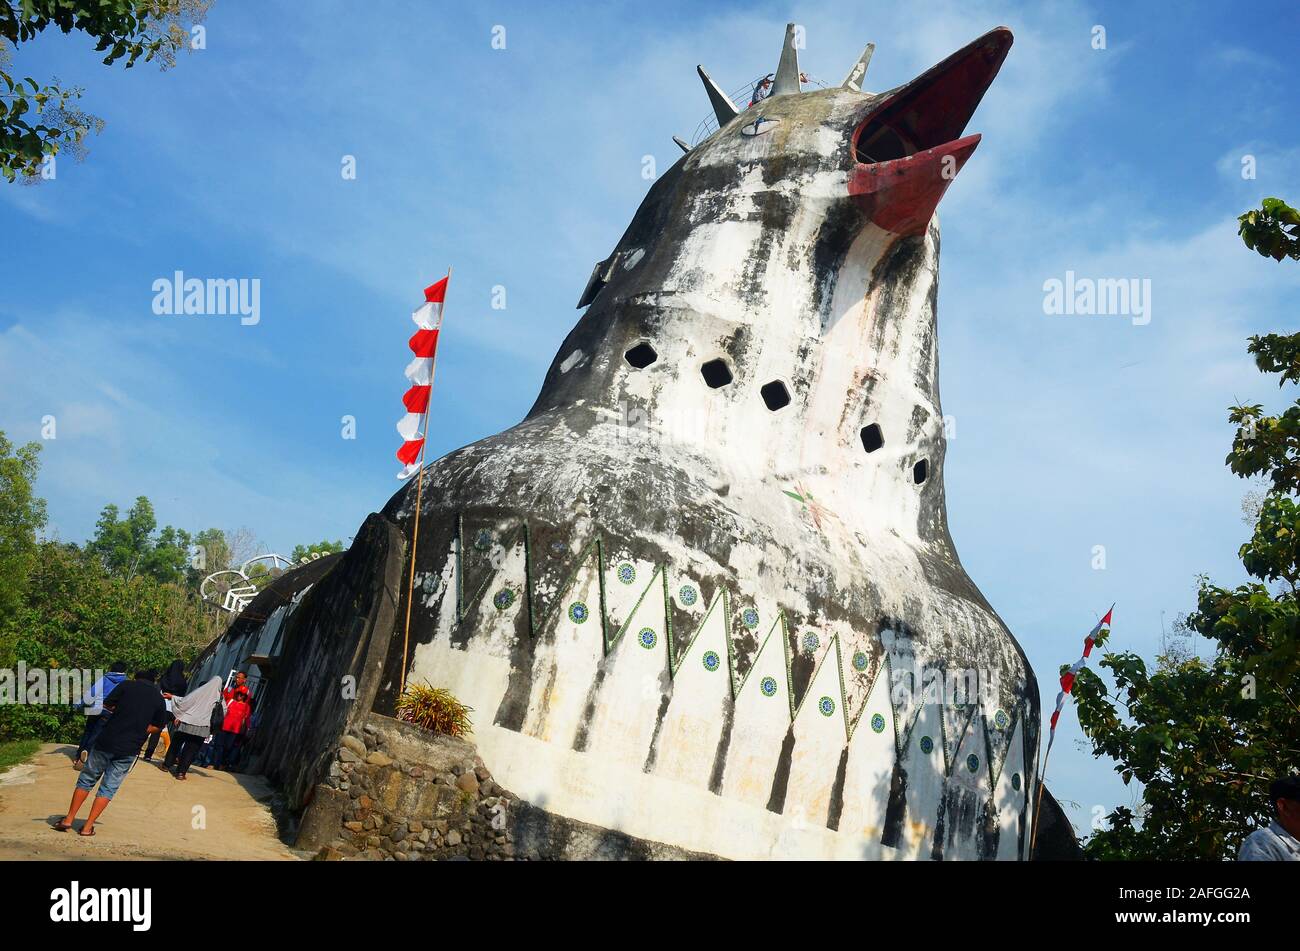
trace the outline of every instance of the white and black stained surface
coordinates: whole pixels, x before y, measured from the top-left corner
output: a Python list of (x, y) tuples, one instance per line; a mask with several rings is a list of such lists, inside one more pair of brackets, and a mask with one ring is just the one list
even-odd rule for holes
[[(963, 570), (948, 531), (944, 493), (945, 432), (937, 379), (938, 202), (979, 141), (962, 133), (1012, 44), (1009, 30), (995, 29), (899, 89), (869, 94), (858, 66), (840, 87), (802, 91), (792, 28), (788, 30), (770, 97), (740, 110), (702, 73), (721, 126), (657, 179), (611, 254), (596, 266), (579, 301), (585, 311), (556, 354), (533, 409), (519, 425), (448, 454), (425, 468), (409, 647), (393, 636), (374, 707), (391, 714), (402, 675), (449, 689), (474, 708), (474, 742), (501, 784), (548, 813), (683, 849), (735, 858), (1026, 859), (1040, 713), (1035, 679), (1015, 639)], [(416, 493), (412, 479), (382, 513), (411, 537)]]

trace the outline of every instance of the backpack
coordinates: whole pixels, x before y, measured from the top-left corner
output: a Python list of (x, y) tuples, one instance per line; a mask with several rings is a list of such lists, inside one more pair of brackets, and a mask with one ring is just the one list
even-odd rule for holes
[(214, 704), (210, 719), (210, 731), (215, 735), (221, 732), (224, 719), (224, 709), (222, 701), (218, 700)]

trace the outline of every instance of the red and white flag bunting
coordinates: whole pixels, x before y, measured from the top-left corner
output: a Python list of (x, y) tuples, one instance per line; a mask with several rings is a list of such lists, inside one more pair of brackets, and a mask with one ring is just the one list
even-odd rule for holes
[(419, 470), (425, 441), (424, 424), (427, 415), (433, 378), (437, 344), (449, 278), (444, 278), (424, 289), (425, 303), (411, 314), (417, 330), (408, 342), (414, 358), (406, 368), (405, 375), (412, 385), (403, 396), (403, 403), (407, 411), (397, 423), (397, 430), (403, 441), (396, 458), (405, 465), (398, 475), (399, 480), (408, 478)]
[(1067, 696), (1071, 694), (1076, 675), (1084, 667), (1094, 645), (1098, 634), (1104, 628), (1109, 628), (1112, 622), (1113, 604), (1105, 615), (1085, 638), (1083, 655), (1060, 678), (1061, 689), (1056, 697), (1056, 708), (1050, 719), (1050, 730), (1047, 750), (1050, 752), (1061, 712)]

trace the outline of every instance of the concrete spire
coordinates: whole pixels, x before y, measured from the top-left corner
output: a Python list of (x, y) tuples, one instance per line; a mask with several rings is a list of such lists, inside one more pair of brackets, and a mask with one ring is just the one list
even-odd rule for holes
[(796, 27), (794, 23), (787, 23), (784, 44), (772, 88), (771, 96), (776, 96), (788, 94), (797, 94), (801, 92), (797, 52), (794, 45), (796, 32)]
[(701, 66), (697, 65), (697, 71), (705, 87), (718, 122), (720, 128), (725, 125), (739, 114), (739, 111), (731, 100), (711, 78)]
[(841, 87), (860, 92), (862, 82), (864, 78), (875, 48), (875, 43), (868, 43), (859, 58), (841, 84)]

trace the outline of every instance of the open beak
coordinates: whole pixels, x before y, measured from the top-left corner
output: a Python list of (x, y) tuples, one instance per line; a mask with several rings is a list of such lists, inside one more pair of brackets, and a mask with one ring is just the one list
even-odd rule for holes
[(923, 234), (946, 189), (981, 140), (978, 134), (959, 138), (1008, 53), (1014, 37), (1006, 27), (996, 28), (888, 95), (855, 130), (852, 141), (856, 163), (850, 176), (849, 193), (872, 221), (881, 227), (902, 236)]

